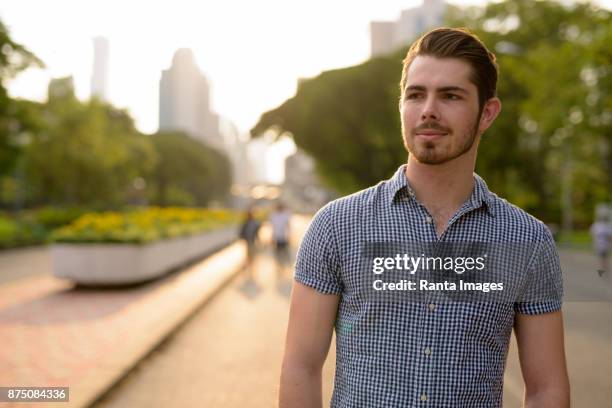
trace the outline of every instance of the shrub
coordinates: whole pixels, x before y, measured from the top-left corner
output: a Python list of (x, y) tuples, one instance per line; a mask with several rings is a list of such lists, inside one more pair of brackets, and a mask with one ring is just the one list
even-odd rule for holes
[(55, 231), (52, 235), (52, 241), (57, 242), (84, 243), (144, 243), (169, 238), (191, 235), (238, 223), (240, 217), (236, 213), (226, 210), (171, 208), (149, 208), (129, 211), (124, 213), (116, 212), (90, 213), (83, 215), (69, 225)]

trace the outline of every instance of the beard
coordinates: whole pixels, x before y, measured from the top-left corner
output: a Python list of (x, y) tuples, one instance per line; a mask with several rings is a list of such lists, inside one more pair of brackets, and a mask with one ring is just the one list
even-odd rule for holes
[(446, 133), (441, 139), (459, 137), (449, 128), (443, 127), (435, 122), (429, 122), (407, 131), (402, 122), (402, 129), (404, 144), (408, 152), (416, 158), (421, 163), (431, 165), (437, 165), (445, 163), (463, 155), (471, 149), (476, 141), (478, 134), (478, 126), (480, 119), (479, 115), (468, 128), (467, 133), (460, 137), (460, 144), (456, 145), (451, 145), (440, 143), (444, 140), (428, 141), (416, 143), (416, 134), (425, 129), (431, 129), (440, 131)]

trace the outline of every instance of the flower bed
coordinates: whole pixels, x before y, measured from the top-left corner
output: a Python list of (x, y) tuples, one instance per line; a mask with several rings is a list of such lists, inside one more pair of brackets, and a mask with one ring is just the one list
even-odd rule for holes
[(55, 231), (52, 235), (52, 241), (56, 243), (148, 243), (160, 240), (193, 235), (231, 225), (237, 225), (240, 219), (238, 214), (225, 210), (196, 209), (184, 208), (148, 208), (123, 213), (117, 212), (90, 213), (82, 216), (69, 225)]
[(165, 209), (154, 208), (121, 213), (86, 214), (70, 225), (56, 231), (53, 235), (54, 244), (51, 249), (54, 274), (59, 277), (71, 279), (80, 284), (93, 285), (114, 285), (138, 283), (156, 278), (178, 267), (203, 256), (235, 240), (237, 236), (238, 214), (223, 210), (181, 209), (175, 208)]

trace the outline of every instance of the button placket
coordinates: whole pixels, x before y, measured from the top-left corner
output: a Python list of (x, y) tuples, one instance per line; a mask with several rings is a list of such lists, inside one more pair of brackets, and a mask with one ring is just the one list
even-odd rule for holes
[[(429, 401), (429, 397), (426, 391), (432, 387), (434, 379), (430, 377), (433, 373), (432, 369), (434, 368), (433, 351), (435, 344), (435, 338), (430, 333), (422, 337), (421, 346), (421, 356), (425, 372), (427, 373), (423, 381), (421, 381), (417, 390), (421, 390), (421, 392), (418, 396), (418, 400), (422, 403), (425, 403)], [(432, 298), (425, 300), (423, 310), (422, 308), (425, 317), (424, 321), (431, 327), (437, 324), (438, 319), (435, 314), (430, 313), (435, 309), (436, 306)]]

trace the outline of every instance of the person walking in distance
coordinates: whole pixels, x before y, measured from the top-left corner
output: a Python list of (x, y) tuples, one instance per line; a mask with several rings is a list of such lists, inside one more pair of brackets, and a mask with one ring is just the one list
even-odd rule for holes
[(272, 229), (272, 241), (274, 248), (273, 247), (279, 278), (283, 272), (289, 265), (291, 256), (290, 255), (290, 248), (289, 244), (290, 240), (290, 220), (291, 214), (280, 201), (276, 206), (275, 210), (271, 213), (269, 219)]
[(261, 223), (254, 217), (253, 210), (250, 206), (246, 212), (244, 222), (241, 224), (239, 236), (245, 242), (247, 251), (246, 262), (244, 268), (247, 274), (248, 279), (253, 280), (253, 262), (257, 237)]
[(595, 252), (599, 262), (599, 266), (598, 273), (600, 277), (608, 276), (609, 272), (609, 260), (608, 260), (610, 248), (610, 244), (612, 241), (612, 227), (609, 221), (607, 213), (598, 214), (596, 221), (590, 226), (590, 231)]

